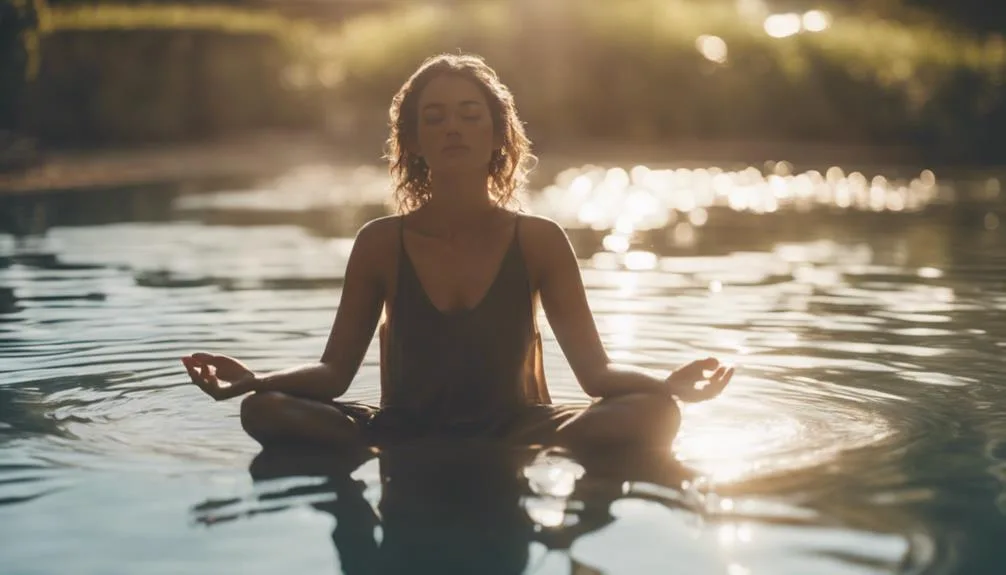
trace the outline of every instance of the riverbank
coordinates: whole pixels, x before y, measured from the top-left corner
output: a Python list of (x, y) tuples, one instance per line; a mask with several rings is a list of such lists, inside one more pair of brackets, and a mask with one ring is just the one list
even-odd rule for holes
[(20, 173), (0, 174), (0, 197), (60, 191), (64, 192), (166, 183), (183, 183), (187, 181), (237, 177), (269, 177), (304, 164), (332, 161), (331, 150), (320, 138), (299, 134), (257, 134), (218, 140), (213, 142), (139, 147), (43, 152), (38, 162), (32, 167)]
[[(231, 178), (270, 178), (304, 165), (329, 164), (361, 164), (382, 165), (380, 146), (376, 142), (362, 146), (335, 142), (315, 134), (272, 134), (264, 133), (218, 140), (213, 142), (125, 148), (45, 151), (36, 166), (20, 173), (0, 174), (0, 197), (40, 194), (50, 192), (84, 192), (88, 190)], [(538, 164), (532, 175), (531, 184), (536, 188), (548, 185), (559, 172), (569, 167), (588, 163), (627, 166), (643, 164), (653, 167), (718, 165), (725, 168), (746, 165), (760, 166), (767, 161), (787, 161), (802, 169), (823, 169), (835, 165), (868, 173), (885, 173), (902, 168), (953, 169), (936, 166), (922, 166), (919, 156), (911, 149), (837, 145), (809, 143), (719, 141), (715, 142), (685, 142), (662, 145), (580, 140), (575, 142), (551, 142), (537, 148)]]

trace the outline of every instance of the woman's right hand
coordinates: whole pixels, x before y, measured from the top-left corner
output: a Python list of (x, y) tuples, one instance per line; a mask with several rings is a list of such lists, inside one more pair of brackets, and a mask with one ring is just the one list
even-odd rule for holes
[(256, 381), (256, 374), (237, 359), (227, 356), (198, 352), (181, 358), (192, 381), (209, 396), (218, 401), (232, 398), (254, 390), (250, 387)]

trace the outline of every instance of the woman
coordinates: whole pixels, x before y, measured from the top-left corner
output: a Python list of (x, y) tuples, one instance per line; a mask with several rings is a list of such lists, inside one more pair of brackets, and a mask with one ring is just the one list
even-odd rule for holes
[[(268, 374), (257, 374), (233, 358), (199, 352), (181, 359), (194, 383), (217, 401), (251, 393), (241, 404), (241, 425), (261, 444), (286, 441), (343, 445), (360, 442), (375, 445), (432, 435), (490, 438), (523, 443), (566, 445), (597, 444), (669, 445), (681, 420), (676, 401), (698, 401), (715, 397), (728, 383), (734, 371), (711, 358), (694, 361), (664, 377), (613, 364), (607, 357), (588, 306), (576, 258), (563, 229), (552, 221), (507, 209), (526, 176), (531, 150), (508, 89), (479, 57), (445, 54), (426, 61), (395, 95), (390, 109), (391, 133), (388, 142), (391, 173), (401, 214), (372, 221), (359, 230), (347, 266), (341, 301), (320, 362)], [(595, 401), (587, 407), (552, 406), (543, 375), (541, 343), (535, 316), (539, 302), (580, 385)], [(381, 407), (334, 402), (347, 391), (384, 312), (381, 324)]]

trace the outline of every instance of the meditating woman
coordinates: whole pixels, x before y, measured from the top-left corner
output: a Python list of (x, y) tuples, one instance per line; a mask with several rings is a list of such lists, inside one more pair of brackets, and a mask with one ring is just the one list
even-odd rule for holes
[[(399, 214), (370, 221), (358, 231), (347, 265), (341, 300), (320, 362), (261, 375), (231, 357), (199, 352), (181, 358), (193, 382), (217, 401), (248, 394), (240, 406), (243, 429), (263, 445), (281, 442), (376, 446), (428, 436), (471, 437), (523, 444), (669, 446), (680, 423), (677, 401), (701, 401), (717, 396), (729, 382), (734, 371), (712, 358), (696, 360), (666, 375), (613, 364), (605, 352), (588, 304), (576, 257), (564, 230), (553, 221), (513, 210), (515, 194), (525, 182), (531, 153), (510, 92), (481, 58), (467, 55), (442, 55), (427, 60), (404, 84), (391, 103), (388, 154)], [(595, 400), (586, 406), (552, 405), (543, 371), (541, 339), (535, 317), (540, 304), (581, 388)], [(351, 384), (380, 322), (381, 396), (379, 407), (338, 401)]]

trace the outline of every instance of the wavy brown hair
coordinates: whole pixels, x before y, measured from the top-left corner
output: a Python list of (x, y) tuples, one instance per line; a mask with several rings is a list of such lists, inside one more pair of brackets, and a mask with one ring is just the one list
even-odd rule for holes
[(531, 143), (518, 116), (511, 91), (500, 81), (496, 72), (479, 56), (469, 55), (442, 54), (427, 59), (403, 85), (393, 99), (390, 108), (390, 133), (386, 146), (386, 156), (394, 188), (394, 199), (400, 213), (411, 212), (427, 203), (431, 196), (431, 172), (423, 158), (409, 151), (409, 144), (417, 141), (419, 95), (432, 79), (443, 74), (453, 74), (469, 80), (478, 85), (487, 102), (494, 128), (494, 135), (502, 140), (502, 146), (493, 152), (489, 165), (490, 197), (498, 206), (512, 205), (515, 201), (515, 195), (526, 183), (528, 173), (535, 159), (531, 152)]

